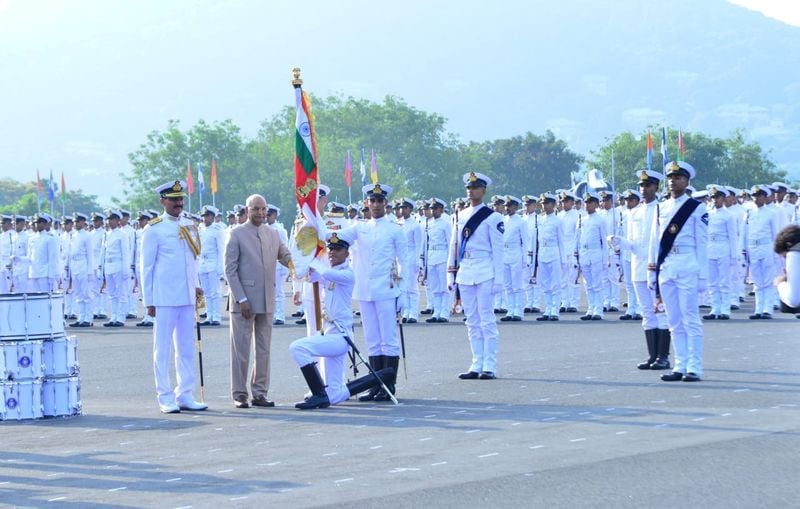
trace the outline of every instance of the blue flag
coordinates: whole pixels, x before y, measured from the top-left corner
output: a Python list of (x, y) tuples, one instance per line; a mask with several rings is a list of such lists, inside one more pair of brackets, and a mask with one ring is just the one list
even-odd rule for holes
[(662, 170), (669, 161), (667, 150), (666, 135), (666, 127), (662, 127), (661, 146), (660, 150), (662, 157)]
[(53, 177), (52, 168), (50, 171), (50, 175), (48, 187), (48, 199), (51, 203), (52, 204), (55, 200), (56, 194), (55, 183)]

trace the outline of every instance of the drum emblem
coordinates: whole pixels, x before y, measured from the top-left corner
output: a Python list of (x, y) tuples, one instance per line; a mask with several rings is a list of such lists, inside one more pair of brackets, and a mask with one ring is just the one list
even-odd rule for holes
[(21, 356), (19, 360), (19, 365), (24, 368), (30, 367), (31, 363), (31, 358), (28, 356)]
[(6, 400), (6, 407), (10, 409), (12, 409), (16, 408), (17, 404), (17, 400), (13, 397)]

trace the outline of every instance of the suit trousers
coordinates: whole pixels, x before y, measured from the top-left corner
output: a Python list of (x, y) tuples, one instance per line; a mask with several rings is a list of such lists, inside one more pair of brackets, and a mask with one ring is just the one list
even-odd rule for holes
[(494, 297), (492, 293), (494, 279), (483, 282), (473, 285), (458, 284), (459, 289), (466, 319), (466, 325), (472, 353), (472, 359), (470, 371), (477, 372), (486, 371), (496, 373), (499, 336), (497, 324), (493, 310)]
[[(162, 306), (156, 307), (156, 314), (154, 322), (154, 370), (156, 387), (159, 404), (185, 403), (192, 401), (195, 382), (194, 356), (195, 352), (193, 332), (195, 321), (195, 310), (193, 305), (185, 306)], [(175, 366), (177, 386), (173, 389), (170, 382), (169, 368), (173, 357), (173, 351), (175, 355)]]
[[(270, 379), (270, 354), (273, 313), (261, 313), (255, 314), (249, 320), (244, 318), (240, 313), (230, 313), (231, 349), (231, 392), (234, 399), (238, 396), (248, 396), (247, 380), (250, 373), (250, 388), (253, 398), (266, 397), (269, 389)], [(250, 370), (251, 349), (254, 344), (253, 369)]]
[(369, 356), (399, 356), (401, 352), (397, 335), (396, 312), (396, 302), (394, 298), (371, 301), (359, 301), (363, 328)]
[(325, 359), (326, 371), (324, 378), (326, 385), (326, 392), (332, 405), (349, 399), (350, 394), (345, 382), (344, 371), (345, 357), (349, 347), (342, 334), (326, 334), (309, 336), (293, 341), (289, 348), (291, 355), (299, 367), (307, 365), (319, 358)]

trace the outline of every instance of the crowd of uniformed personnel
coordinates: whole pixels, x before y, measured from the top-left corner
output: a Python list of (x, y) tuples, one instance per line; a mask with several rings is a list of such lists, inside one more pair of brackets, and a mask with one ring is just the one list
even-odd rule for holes
[[(701, 320), (728, 320), (750, 291), (756, 297), (751, 319), (770, 319), (779, 302), (773, 281), (782, 271), (782, 258), (773, 253), (773, 242), (783, 226), (799, 222), (798, 191), (781, 182), (742, 189), (714, 184), (698, 191), (673, 181), (694, 179), (695, 172), (689, 163), (673, 162), (661, 172), (637, 170), (637, 188), (619, 192), (595, 188), (580, 196), (568, 188), (535, 194), (491, 196), (484, 218), (473, 221), (491, 178), (471, 172), (463, 176), (468, 196), (449, 203), (439, 197), (389, 199), (390, 186), (364, 186), (365, 201), (348, 205), (329, 200), (329, 188), (319, 185), (318, 203), (327, 231), (346, 230), (355, 277), (354, 301), (358, 304), (373, 367), (398, 369), (399, 351), (391, 330), (396, 314), (403, 323), (447, 323), (454, 314), (465, 314), (474, 360), (461, 379), (496, 377), (497, 326), (483, 312), (486, 306), (504, 322), (523, 321), (525, 314), (537, 314), (537, 322), (558, 322), (563, 313), (576, 313), (585, 301), (584, 321), (600, 321), (617, 312), (619, 321), (642, 322), (649, 356), (639, 369), (669, 369), (670, 335), (677, 351), (674, 372), (661, 378), (693, 381), (702, 374), (702, 346), (691, 338), (702, 337), (702, 327), (684, 315), (693, 313), (681, 296), (687, 291), (681, 273), (669, 275), (677, 260), (689, 252), (697, 267), (691, 283), (689, 307), (706, 308)], [(161, 215), (157, 211), (112, 210), (54, 218), (48, 214), (3, 216), (0, 238), (0, 293), (65, 292), (65, 315), (71, 327), (92, 327), (98, 319), (107, 328), (116, 328), (143, 315), (137, 326), (150, 327), (154, 320), (139, 308), (142, 291), (142, 240), (145, 227)], [(247, 221), (247, 206), (237, 205), (224, 216), (219, 209), (206, 204), (197, 215), (181, 213), (195, 224), (199, 281), (208, 307), (201, 326), (219, 326), (226, 293), (224, 255), (230, 230)], [(300, 279), (293, 284), (296, 320), (312, 333), (310, 294)], [(298, 217), (290, 235), (278, 219), (280, 208), (267, 204), (266, 222), (288, 247), (294, 244), (303, 219)], [(278, 263), (274, 325), (286, 323), (284, 284), (290, 281), (289, 269)], [(689, 195), (701, 202), (694, 215), (674, 221)], [(367, 399), (387, 399), (375, 388)], [(485, 247), (475, 235), (486, 230)], [(687, 347), (689, 361), (677, 360)], [(471, 307), (463, 306), (465, 290)]]

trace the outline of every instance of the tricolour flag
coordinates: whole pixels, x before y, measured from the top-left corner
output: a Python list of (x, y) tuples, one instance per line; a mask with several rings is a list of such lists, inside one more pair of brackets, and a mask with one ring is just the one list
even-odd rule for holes
[(56, 195), (55, 182), (54, 183), (52, 168), (50, 171), (50, 175), (48, 189), (48, 199), (51, 203), (52, 204), (55, 200)]
[(187, 160), (186, 178), (187, 184), (188, 192), (190, 196), (194, 193), (194, 185), (193, 178), (191, 170), (190, 161)]
[(198, 184), (200, 195), (202, 195), (203, 194), (205, 190), (204, 179), (202, 168), (202, 163), (198, 163)]
[(318, 256), (325, 244), (319, 239), (325, 237), (322, 233), (323, 226), (322, 219), (317, 210), (317, 201), (319, 180), (318, 175), (315, 134), (313, 128), (313, 117), (310, 111), (310, 101), (308, 95), (303, 93), (301, 82), (294, 84), (296, 105), (295, 160), (295, 193), (299, 207), (306, 221), (306, 226), (300, 229), (307, 233), (298, 232), (296, 241), (303, 255), (309, 255)]
[(647, 169), (652, 172), (653, 152), (653, 143), (650, 129), (648, 129), (647, 134)]
[(366, 176), (365, 157), (365, 153), (363, 147), (361, 150), (360, 164), (360, 168), (362, 187), (366, 185), (367, 181)]
[(41, 204), (43, 192), (43, 188), (38, 168), (36, 171), (37, 181), (37, 207), (39, 212), (41, 212)]
[(350, 152), (348, 149), (346, 153), (345, 168), (345, 181), (348, 188), (350, 188), (352, 181), (351, 182), (352, 174)]
[(679, 129), (678, 136), (678, 150), (680, 155), (680, 159), (684, 159), (685, 154), (684, 139), (683, 141), (682, 131), (683, 130)]
[(212, 158), (211, 171), (211, 181), (210, 185), (212, 194), (216, 194), (218, 190), (217, 177), (217, 169), (216, 160)]
[(378, 174), (376, 158), (376, 152), (373, 147), (371, 154), (371, 171), (370, 175), (372, 184), (378, 183)]
[(61, 190), (62, 201), (66, 199), (66, 193), (65, 178), (64, 173), (62, 170), (61, 181)]
[(666, 127), (662, 127), (661, 146), (660, 150), (662, 157), (662, 170), (669, 161), (668, 156), (667, 150), (666, 133)]

